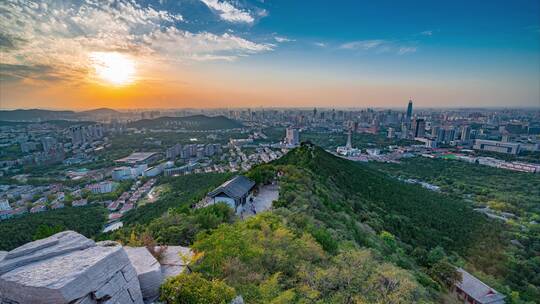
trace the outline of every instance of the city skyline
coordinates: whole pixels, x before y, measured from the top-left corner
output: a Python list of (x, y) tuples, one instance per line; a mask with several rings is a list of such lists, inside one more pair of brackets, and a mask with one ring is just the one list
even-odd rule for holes
[(455, 1), (448, 3), (417, 1), (414, 5), (383, 2), (346, 1), (332, 6), (319, 1), (289, 3), (282, 1), (219, 1), (215, 0), (165, 1), (45, 1), (37, 2), (12, 0), (1, 3), (1, 23), (6, 25), (0, 31), (0, 109), (36, 108), (81, 110), (104, 107), (117, 109), (140, 108), (257, 108), (261, 107), (326, 108), (402, 108), (410, 97), (416, 108), (540, 107), (540, 4), (536, 1), (494, 1), (489, 4)]

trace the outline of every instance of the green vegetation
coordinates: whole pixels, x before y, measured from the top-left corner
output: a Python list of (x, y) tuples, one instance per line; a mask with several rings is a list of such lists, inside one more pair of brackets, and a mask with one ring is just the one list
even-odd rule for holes
[(178, 276), (168, 279), (161, 287), (161, 300), (171, 304), (187, 304), (194, 303), (217, 304), (228, 304), (235, 296), (234, 290), (223, 282), (215, 280), (209, 281), (203, 278), (200, 274), (195, 273), (193, 274), (181, 274)]
[(150, 237), (158, 243), (163, 244), (189, 246), (194, 242), (198, 233), (203, 233), (208, 232), (216, 228), (223, 223), (233, 223), (234, 213), (227, 205), (220, 203), (206, 208), (196, 209), (192, 209), (186, 206), (171, 209), (160, 217), (153, 220), (147, 225), (142, 225), (136, 224), (114, 232), (110, 238), (120, 241), (125, 244), (130, 244), (134, 246), (143, 242), (146, 237)]
[[(450, 160), (411, 159), (399, 164), (367, 164), (351, 162), (334, 156), (316, 146), (305, 144), (272, 163), (255, 167), (245, 174), (261, 185), (278, 180), (281, 194), (271, 210), (241, 221), (225, 203), (198, 209), (192, 208), (209, 191), (232, 176), (228, 174), (194, 174), (176, 177), (162, 177), (157, 182), (165, 189), (156, 202), (146, 204), (127, 213), (123, 218), (124, 228), (97, 238), (118, 240), (125, 244), (137, 246), (148, 243), (189, 246), (196, 252), (190, 263), (190, 272), (167, 280), (162, 287), (162, 300), (168, 303), (229, 303), (234, 296), (241, 295), (247, 303), (435, 303), (444, 301), (451, 286), (461, 278), (454, 266), (463, 267), (508, 297), (508, 302), (516, 304), (533, 303), (539, 299), (540, 261), (538, 257), (540, 229), (537, 224), (539, 213), (540, 182), (535, 175), (509, 172)], [(473, 205), (464, 198), (474, 201), (476, 205), (487, 205), (498, 211), (511, 211), (519, 217), (506, 223), (490, 220), (472, 209)], [(62, 229), (73, 229), (60, 220), (36, 223), (27, 233), (29, 239), (46, 236)], [(441, 186), (443, 193), (433, 192), (418, 186), (397, 181), (397, 176), (422, 180)], [(18, 234), (13, 224), (5, 231), (2, 222), (0, 231), (3, 235)], [(42, 216), (65, 210), (83, 210), (83, 208), (66, 208), (35, 215)], [(380, 146), (388, 144), (375, 138), (364, 139)], [(520, 246), (511, 245), (510, 239), (518, 240)], [(7, 249), (17, 245), (0, 244)], [(81, 225), (68, 216), (70, 223)]]
[(227, 174), (213, 173), (207, 174), (194, 174), (176, 177), (164, 177), (159, 179), (159, 184), (168, 184), (171, 191), (163, 193), (155, 203), (147, 204), (129, 211), (123, 218), (123, 221), (126, 226), (137, 224), (148, 224), (154, 219), (159, 217), (172, 208), (177, 208), (182, 207), (185, 209), (196, 203), (206, 195), (205, 194), (225, 181), (230, 176)]
[[(501, 292), (507, 294), (510, 303), (526, 303), (537, 300), (536, 258), (525, 258), (511, 248), (505, 225), (472, 210), (471, 204), (463, 200), (462, 195), (432, 192), (417, 185), (403, 183), (369, 165), (351, 162), (334, 156), (315, 146), (304, 145), (271, 164), (257, 166), (246, 174), (260, 184), (266, 184), (278, 177), (281, 197), (274, 204), (274, 211), (263, 213), (240, 222), (224, 204), (193, 210), (188, 207), (228, 176), (222, 175), (211, 183), (205, 174), (198, 181), (194, 175), (161, 180), (172, 189), (169, 197), (162, 196), (166, 206), (151, 212), (152, 216), (138, 218), (125, 228), (109, 236), (130, 244), (137, 244), (149, 237), (162, 244), (191, 246), (198, 257), (191, 262), (192, 273), (177, 279), (189, 282), (186, 288), (179, 288), (179, 281), (171, 280), (164, 287), (164, 299), (172, 303), (180, 298), (180, 293), (196, 297), (183, 303), (199, 303), (200, 284), (217, 285), (216, 289), (233, 290), (249, 303), (424, 303), (444, 301), (448, 289), (460, 278), (454, 266), (464, 267)], [(525, 193), (523, 199), (537, 191), (514, 188), (515, 193)], [(198, 194), (184, 189), (200, 189)], [(527, 242), (526, 248), (537, 248)], [(147, 206), (159, 206), (160, 201)], [(526, 234), (533, 243), (538, 241)], [(211, 296), (207, 303), (214, 303)]]
[(312, 235), (304, 231), (289, 228), (285, 218), (276, 214), (264, 213), (255, 217), (230, 225), (223, 225), (210, 234), (203, 236), (191, 247), (205, 255), (193, 267), (193, 271), (203, 274), (206, 278), (222, 280), (243, 296), (247, 303), (396, 303), (429, 302), (426, 292), (407, 271), (383, 262), (369, 250), (345, 249), (335, 256), (328, 254), (315, 240)]
[(417, 179), (440, 186), (442, 191), (456, 197), (462, 197), (469, 198), (475, 201), (476, 205), (488, 205), (497, 210), (516, 213), (521, 216), (528, 213), (532, 216), (537, 215), (537, 219), (540, 220), (540, 177), (534, 174), (517, 172), (458, 161), (421, 158), (404, 159), (400, 164), (369, 163), (369, 166), (386, 172), (394, 176)]
[(480, 231), (487, 222), (482, 215), (475, 212), (463, 202), (426, 190), (418, 186), (403, 184), (370, 169), (359, 163), (350, 162), (333, 156), (319, 148), (310, 148), (304, 147), (293, 151), (278, 161), (278, 164), (290, 165), (282, 169), (290, 171), (282, 180), (283, 189), (278, 204), (294, 210), (304, 208), (316, 218), (340, 230), (342, 234), (353, 237), (350, 227), (342, 226), (349, 221), (336, 221), (341, 214), (354, 215), (359, 222), (367, 224), (376, 231), (386, 230), (399, 237), (401, 241), (428, 248), (443, 244), (450, 251), (462, 251), (486, 236), (474, 234)]
[[(516, 172), (450, 160), (418, 158), (404, 160), (401, 164), (369, 163), (370, 167), (383, 171), (393, 176), (407, 178), (414, 178), (440, 186), (443, 192), (456, 199), (463, 198), (475, 207), (488, 207), (497, 212), (508, 212), (514, 214), (503, 226), (505, 238), (514, 240), (514, 245), (498, 249), (504, 257), (500, 260), (494, 258), (481, 261), (474, 258), (470, 260), (470, 266), (479, 269), (503, 279), (495, 280), (489, 277), (484, 278), (496, 284), (500, 282), (519, 292), (523, 299), (532, 300), (540, 298), (540, 260), (538, 256), (540, 249), (540, 196), (540, 176), (533, 174)], [(484, 250), (492, 253), (496, 249), (490, 246)], [(492, 225), (499, 225), (493, 221)], [(477, 252), (480, 256), (483, 252)]]
[(106, 221), (106, 209), (98, 205), (90, 205), (82, 207), (66, 207), (62, 209), (50, 210), (45, 212), (33, 214), (28, 214), (14, 219), (6, 220), (0, 222), (0, 250), (10, 250), (36, 239), (49, 236), (57, 232), (65, 230), (74, 230), (88, 237), (94, 237), (101, 231)]

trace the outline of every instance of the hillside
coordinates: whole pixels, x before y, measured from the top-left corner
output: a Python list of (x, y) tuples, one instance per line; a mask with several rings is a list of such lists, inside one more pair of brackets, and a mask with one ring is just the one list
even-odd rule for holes
[(211, 117), (203, 115), (192, 115), (194, 116), (178, 117), (161, 117), (153, 119), (144, 119), (132, 122), (128, 124), (128, 127), (137, 128), (160, 129), (179, 129), (194, 130), (198, 131), (205, 130), (231, 129), (244, 127), (241, 123), (222, 116), (215, 116)]
[[(45, 120), (38, 122), (41, 123), (45, 123), (56, 126), (60, 128), (66, 128), (73, 125), (89, 125), (94, 124), (96, 123), (92, 121), (66, 120)], [(0, 120), (0, 127), (5, 126), (13, 126), (28, 125), (37, 123), (37, 121), (4, 121)]]
[(40, 122), (47, 121), (70, 120), (83, 119), (86, 117), (98, 115), (118, 115), (122, 113), (108, 108), (100, 108), (98, 109), (90, 110), (78, 112), (72, 111), (42, 110), (44, 109), (27, 109), (5, 110), (0, 110), (0, 121), (5, 121)]
[(96, 236), (102, 229), (107, 219), (106, 217), (107, 213), (104, 207), (96, 205), (90, 205), (82, 207), (67, 207), (60, 209), (34, 214), (26, 214), (22, 216), (0, 222), (0, 235), (10, 237), (4, 237), (0, 238), (0, 250), (11, 250), (28, 242), (41, 238), (49, 236), (57, 232), (65, 230), (74, 230), (88, 237)]
[[(313, 216), (318, 224), (328, 228), (334, 238), (340, 240), (353, 240), (361, 246), (377, 248), (378, 244), (374, 243), (369, 231), (379, 235), (386, 231), (395, 236), (403, 253), (392, 258), (399, 265), (405, 267), (407, 262), (403, 257), (412, 258), (424, 273), (432, 275), (434, 268), (428, 262), (435, 252), (442, 251), (454, 265), (460, 265), (473, 272), (493, 287), (509, 296), (513, 294), (526, 301), (537, 301), (539, 295), (538, 261), (511, 246), (508, 227), (499, 221), (488, 220), (485, 216), (472, 210), (471, 204), (455, 196), (429, 191), (419, 186), (404, 183), (365, 164), (348, 161), (334, 156), (317, 147), (304, 146), (290, 152), (276, 163), (284, 173), (281, 183), (283, 190), (276, 205), (298, 214), (308, 214)], [(522, 243), (534, 252), (538, 242), (532, 236), (538, 228), (530, 227), (535, 231), (521, 231), (525, 240), (529, 234), (530, 243)], [(516, 299), (513, 303), (522, 303)]]
[(85, 111), (77, 112), (78, 115), (117, 115), (121, 114), (121, 112), (108, 108), (99, 108), (97, 109), (87, 110)]
[[(378, 230), (385, 229), (395, 234), (402, 240), (407, 243), (411, 242), (429, 248), (440, 245), (453, 251), (459, 251), (464, 250), (477, 242), (475, 234), (487, 223), (483, 216), (475, 212), (462, 201), (453, 200), (443, 195), (426, 190), (418, 186), (410, 185), (398, 181), (358, 163), (345, 160), (334, 156), (317, 147), (304, 146), (289, 153), (276, 163), (286, 165), (294, 165), (297, 169), (308, 170), (312, 177), (331, 190), (337, 197), (322, 195), (314, 191), (323, 206), (310, 206), (316, 213), (321, 212), (324, 207), (333, 210), (340, 210), (361, 215), (361, 221), (367, 223), (374, 229)], [(283, 201), (284, 206), (289, 206), (290, 202)]]
[[(244, 221), (229, 213), (221, 206), (195, 210), (187, 207), (194, 198), (183, 192), (180, 196), (168, 195), (154, 205), (154, 215), (146, 220), (136, 220), (108, 237), (130, 244), (139, 244), (149, 237), (162, 244), (190, 246), (201, 254), (193, 265), (194, 275), (188, 275), (165, 285), (164, 296), (170, 299), (180, 296), (176, 285), (181, 281), (207, 285), (216, 280), (243, 296), (247, 303), (305, 303), (306, 299), (314, 303), (419, 303), (442, 302), (449, 287), (459, 278), (453, 266), (461, 266), (476, 274), (493, 287), (509, 296), (519, 282), (526, 284), (532, 281), (528, 278), (520, 278), (513, 282), (513, 272), (504, 253), (507, 242), (501, 236), (502, 226), (473, 211), (466, 202), (413, 185), (407, 184), (368, 166), (336, 157), (315, 146), (305, 145), (290, 152), (278, 161), (253, 168), (245, 174), (260, 184), (268, 183), (279, 175), (280, 194), (271, 211), (259, 214)], [(172, 188), (197, 188), (206, 177), (202, 174), (188, 178), (161, 180)], [(396, 282), (400, 288), (393, 289), (379, 282)], [(166, 212), (159, 218), (158, 212)]]
[(32, 109), (25, 110), (21, 109), (15, 110), (0, 110), (0, 120), (9, 121), (36, 121), (53, 120), (68, 119), (72, 119), (76, 118), (76, 112), (72, 111), (56, 111), (52, 110)]

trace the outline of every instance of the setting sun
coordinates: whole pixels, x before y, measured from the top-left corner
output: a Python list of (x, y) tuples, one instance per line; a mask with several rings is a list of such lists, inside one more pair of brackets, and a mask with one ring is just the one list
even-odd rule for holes
[(129, 84), (134, 81), (135, 69), (135, 64), (133, 60), (127, 56), (116, 52), (95, 52), (90, 55), (93, 66), (98, 77), (102, 80), (112, 85), (121, 86)]

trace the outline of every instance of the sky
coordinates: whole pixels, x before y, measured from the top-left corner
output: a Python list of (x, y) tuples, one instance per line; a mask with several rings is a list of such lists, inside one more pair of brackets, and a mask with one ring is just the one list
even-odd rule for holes
[(1, 0), (0, 8), (0, 108), (86, 109), (103, 107), (118, 108), (159, 108), (314, 107), (405, 107), (410, 97), (418, 107), (540, 107), (540, 0), (441, 1), (421, 0), (398, 1), (376, 0), (305, 1), (297, 0), (102, 0), (55, 1)]

